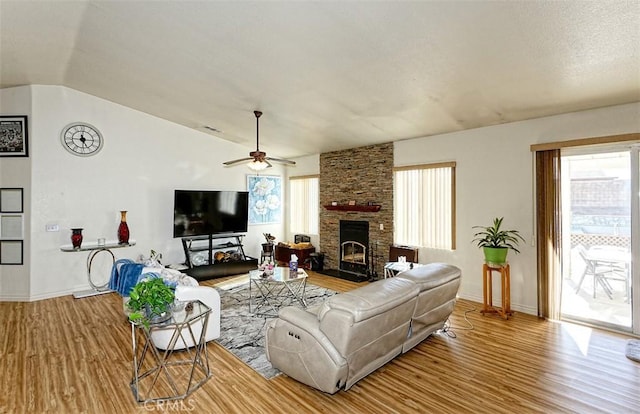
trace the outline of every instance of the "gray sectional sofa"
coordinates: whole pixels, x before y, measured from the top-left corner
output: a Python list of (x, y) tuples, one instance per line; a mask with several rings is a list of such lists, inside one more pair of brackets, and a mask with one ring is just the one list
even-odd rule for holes
[(432, 263), (400, 273), (396, 277), (380, 280), (354, 290), (333, 296), (317, 307), (306, 309), (287, 307), (281, 309), (278, 317), (269, 323), (266, 333), (266, 354), (273, 367), (305, 384), (331, 394), (341, 389), (348, 390), (353, 384), (400, 354), (409, 350), (433, 333), (443, 327), (454, 307), (461, 278), (461, 271), (456, 266), (440, 263)]

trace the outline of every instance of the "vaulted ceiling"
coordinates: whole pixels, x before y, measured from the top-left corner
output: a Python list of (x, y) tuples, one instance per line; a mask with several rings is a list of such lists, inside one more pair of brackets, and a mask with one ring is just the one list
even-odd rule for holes
[(253, 148), (255, 140), (254, 108), (265, 112), (260, 121), (261, 149), (288, 157), (450, 132), (556, 114), (640, 101), (640, 1), (363, 1), (274, 2), (232, 1), (0, 1), (0, 88), (29, 84), (64, 85)]

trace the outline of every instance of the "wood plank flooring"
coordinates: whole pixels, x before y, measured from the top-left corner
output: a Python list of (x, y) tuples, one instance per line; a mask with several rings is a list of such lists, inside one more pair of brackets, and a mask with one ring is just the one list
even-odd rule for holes
[[(122, 300), (116, 293), (80, 299), (69, 296), (29, 303), (1, 302), (0, 310), (0, 413), (138, 413), (161, 412), (238, 413), (544, 413), (640, 413), (640, 364), (627, 359), (623, 354), (628, 337), (583, 327), (542, 321), (533, 316), (517, 313), (508, 321), (478, 312), (480, 304), (460, 300), (451, 319), (452, 329), (448, 335), (438, 333), (360, 381), (349, 390), (330, 395), (319, 392), (282, 375), (267, 381), (214, 341), (207, 345), (213, 377), (186, 400), (161, 404), (137, 405), (128, 386), (131, 376), (131, 331), (122, 311)], [(309, 282), (339, 291), (351, 290), (360, 284), (311, 273)], [(473, 328), (466, 331), (465, 313)], [(225, 279), (202, 282), (212, 285)]]

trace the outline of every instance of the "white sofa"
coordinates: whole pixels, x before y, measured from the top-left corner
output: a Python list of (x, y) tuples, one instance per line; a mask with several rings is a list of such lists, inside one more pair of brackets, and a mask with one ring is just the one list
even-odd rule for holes
[(287, 307), (280, 309), (278, 318), (269, 322), (266, 332), (266, 355), (272, 366), (292, 378), (324, 392), (333, 394), (341, 389), (347, 390), (359, 380), (402, 353), (410, 350), (430, 335), (443, 327), (454, 307), (461, 278), (461, 271), (457, 267), (441, 263), (433, 263), (403, 272), (394, 277), (377, 281), (356, 289), (330, 297), (319, 307), (306, 309)]
[[(163, 267), (159, 266), (140, 266), (138, 281), (148, 277), (154, 277), (158, 276), (170, 284), (176, 286), (175, 297), (177, 301), (188, 301), (199, 300), (211, 309), (208, 320), (205, 338), (206, 342), (216, 339), (220, 336), (220, 295), (214, 288), (199, 285), (196, 279), (176, 270)], [(151, 333), (152, 341), (156, 347), (163, 350), (167, 349), (174, 332), (174, 328), (154, 328)], [(185, 326), (173, 349), (182, 349), (194, 346), (192, 337)], [(199, 338), (202, 331), (202, 326), (196, 322), (191, 325), (194, 338)], [(119, 272), (121, 266), (134, 263), (131, 261), (120, 260), (116, 264), (115, 275)], [(123, 295), (123, 307), (126, 315), (127, 311), (126, 303), (130, 299)]]
[[(177, 285), (175, 293), (176, 300), (183, 301), (188, 301), (199, 300), (206, 305), (211, 308), (208, 321), (205, 338), (206, 342), (216, 339), (220, 336), (220, 298), (219, 294), (214, 288), (203, 286), (189, 286)], [(164, 329), (153, 329), (151, 333), (151, 337), (154, 344), (157, 348), (163, 349), (167, 349), (174, 331), (171, 327)], [(185, 326), (182, 331), (175, 344), (174, 349), (182, 349), (194, 346), (193, 338)], [(196, 322), (191, 325), (193, 336), (196, 340), (200, 337), (202, 330), (202, 325)]]

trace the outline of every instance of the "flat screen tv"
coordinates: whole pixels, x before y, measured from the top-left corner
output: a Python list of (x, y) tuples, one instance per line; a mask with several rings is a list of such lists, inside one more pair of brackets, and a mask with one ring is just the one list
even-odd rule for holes
[(236, 191), (208, 191), (186, 190), (175, 190), (174, 199), (174, 225), (173, 238), (189, 236), (208, 235), (227, 233), (240, 233), (247, 232), (248, 218), (248, 192)]

